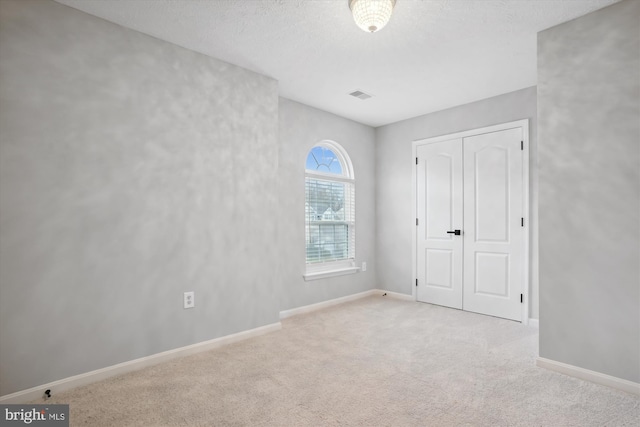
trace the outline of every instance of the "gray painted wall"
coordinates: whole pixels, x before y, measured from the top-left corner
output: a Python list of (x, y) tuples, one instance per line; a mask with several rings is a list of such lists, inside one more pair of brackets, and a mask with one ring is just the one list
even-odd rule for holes
[[(277, 267), (280, 254), (272, 248), (286, 244), (287, 235), (279, 235), (276, 217), (281, 213), (278, 173), (278, 108), (277, 81), (126, 29), (53, 2), (2, 0), (0, 4), (0, 367), (0, 395), (148, 355), (279, 321), (281, 284)], [(182, 309), (182, 292), (196, 291), (196, 309)]]
[[(285, 310), (357, 293), (376, 288), (375, 229), (375, 132), (373, 128), (340, 117), (281, 97), (279, 105), (280, 123), (279, 179), (281, 196), (279, 203), (280, 235), (288, 235), (287, 244), (277, 248), (282, 258), (282, 278), (283, 288), (281, 308)], [(305, 282), (302, 276), (305, 264), (304, 191), (304, 166), (307, 155), (312, 146), (323, 140), (330, 140), (339, 143), (347, 152), (352, 160), (356, 182), (356, 261), (358, 266), (367, 261), (367, 271), (349, 275)]]
[(415, 274), (412, 270), (412, 234), (415, 230), (414, 216), (411, 211), (412, 201), (412, 170), (415, 166), (412, 154), (412, 141), (421, 139), (523, 119), (530, 119), (530, 205), (531, 209), (530, 236), (530, 317), (538, 318), (537, 235), (537, 160), (536, 115), (536, 88), (532, 87), (518, 91), (388, 125), (376, 129), (377, 146), (376, 155), (376, 188), (377, 238), (378, 282), (380, 288), (411, 295), (415, 280)]
[(640, 1), (627, 0), (540, 33), (538, 37), (538, 97), (540, 178), (540, 356), (636, 382), (640, 381), (640, 71)]
[[(277, 96), (277, 81), (121, 27), (53, 2), (6, 0), (0, 2), (0, 268), (0, 395), (152, 354), (277, 322), (280, 311), (325, 301), (375, 288), (375, 132), (372, 128)], [(368, 261), (368, 272), (308, 282), (304, 282), (304, 165), (308, 149), (325, 138), (340, 143), (350, 155), (356, 173), (357, 262)], [(182, 292), (196, 292), (196, 309), (182, 309)]]

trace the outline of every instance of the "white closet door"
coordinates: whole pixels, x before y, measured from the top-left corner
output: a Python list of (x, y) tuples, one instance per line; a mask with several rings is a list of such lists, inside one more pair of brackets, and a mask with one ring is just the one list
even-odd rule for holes
[(463, 236), (448, 232), (462, 229), (463, 200), (462, 139), (457, 139), (419, 146), (417, 150), (418, 163), (417, 170), (417, 272), (418, 281), (417, 300), (460, 309), (462, 305)]
[(521, 295), (523, 291), (524, 229), (522, 225), (523, 209), (523, 176), (521, 143), (522, 139), (522, 128), (516, 128), (463, 138), (464, 166), (464, 243), (463, 306), (464, 310), (520, 321), (522, 317)]

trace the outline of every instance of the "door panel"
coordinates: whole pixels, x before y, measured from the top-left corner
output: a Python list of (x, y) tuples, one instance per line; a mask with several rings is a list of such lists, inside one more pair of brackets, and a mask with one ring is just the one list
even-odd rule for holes
[(417, 279), (422, 285), (418, 286), (417, 300), (457, 308), (462, 308), (462, 236), (457, 236), (446, 232), (462, 228), (462, 204), (463, 200), (462, 187), (462, 138), (417, 147), (418, 162), (417, 171), (417, 216), (419, 220), (417, 228)]
[(475, 152), (473, 169), (475, 174), (473, 181), (475, 188), (474, 210), (476, 237), (477, 241), (496, 242), (508, 242), (509, 229), (507, 220), (509, 213), (508, 175), (508, 150), (499, 147), (489, 146)]
[(509, 254), (503, 254), (476, 252), (475, 257), (475, 293), (491, 296), (508, 297), (509, 291), (509, 271), (508, 267), (509, 259)]
[(506, 130), (469, 137), (463, 139), (464, 161), (464, 286), (463, 297), (465, 310), (521, 321), (521, 305), (524, 235), (521, 223), (523, 209), (522, 188), (523, 180), (522, 173), (521, 128)]
[(425, 249), (426, 257), (425, 267), (426, 275), (425, 285), (433, 287), (439, 287), (454, 290), (454, 285), (453, 280), (454, 276), (453, 271), (453, 250), (433, 249)]

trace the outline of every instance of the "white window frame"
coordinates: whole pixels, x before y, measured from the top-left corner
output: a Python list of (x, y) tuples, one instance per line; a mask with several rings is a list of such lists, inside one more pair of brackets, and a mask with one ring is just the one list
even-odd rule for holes
[[(355, 199), (353, 199), (353, 207), (354, 213), (349, 223), (349, 239), (352, 245), (349, 258), (342, 260), (313, 263), (306, 262), (306, 246), (308, 227), (306, 207), (307, 199), (305, 188), (305, 271), (303, 276), (306, 281), (357, 273), (360, 269), (355, 262)], [(341, 165), (343, 174), (339, 175), (317, 171), (313, 171), (305, 169), (305, 187), (309, 178), (342, 183), (351, 185), (351, 198), (355, 198), (355, 177), (352, 163), (345, 149), (339, 144), (333, 141), (324, 140), (316, 144), (310, 148), (305, 159), (305, 163), (310, 151), (317, 147), (323, 147), (332, 151), (338, 159)]]

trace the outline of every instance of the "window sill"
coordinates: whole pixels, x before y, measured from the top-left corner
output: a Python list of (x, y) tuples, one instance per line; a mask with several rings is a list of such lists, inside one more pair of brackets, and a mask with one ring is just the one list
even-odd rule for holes
[(322, 271), (310, 272), (303, 274), (304, 280), (308, 281), (326, 278), (330, 277), (339, 276), (357, 273), (360, 269), (360, 267), (346, 267), (348, 268), (343, 268), (331, 270)]

